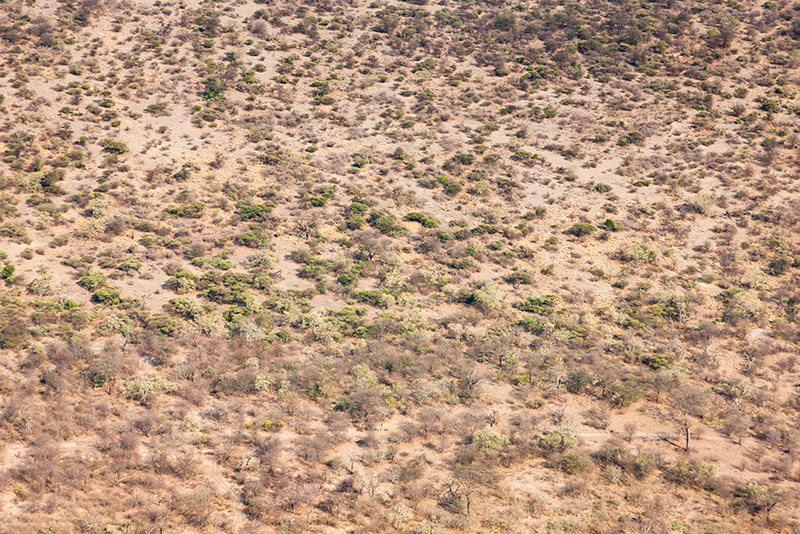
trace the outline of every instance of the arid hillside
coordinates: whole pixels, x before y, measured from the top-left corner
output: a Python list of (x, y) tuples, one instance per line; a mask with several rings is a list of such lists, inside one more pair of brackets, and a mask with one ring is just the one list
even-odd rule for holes
[(0, 534), (377, 533), (800, 533), (800, 4), (785, 2), (428, 0), (85, 1), (9, 0), (0, 11)]

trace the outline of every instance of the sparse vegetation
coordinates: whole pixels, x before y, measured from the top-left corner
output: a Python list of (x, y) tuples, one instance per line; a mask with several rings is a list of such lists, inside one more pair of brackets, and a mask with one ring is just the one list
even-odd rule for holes
[(290, 2), (81, 2), (8, 2), (1, 7), (0, 109), (0, 534), (330, 533), (799, 532), (799, 500), (800, 196), (798, 175), (800, 8), (790, 2), (531, 2)]

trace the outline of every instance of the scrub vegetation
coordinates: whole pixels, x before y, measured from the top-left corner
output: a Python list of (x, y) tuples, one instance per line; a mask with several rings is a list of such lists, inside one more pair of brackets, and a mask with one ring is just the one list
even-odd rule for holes
[(8, 0), (0, 10), (0, 534), (366, 533), (800, 533), (800, 140), (800, 4), (785, 1), (431, 0), (222, 0)]

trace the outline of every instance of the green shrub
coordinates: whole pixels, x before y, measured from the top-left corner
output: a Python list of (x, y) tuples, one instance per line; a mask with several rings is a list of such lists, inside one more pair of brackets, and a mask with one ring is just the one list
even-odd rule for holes
[(456, 163), (462, 165), (472, 165), (475, 161), (475, 156), (471, 154), (465, 153), (460, 153), (453, 156), (452, 160)]
[(350, 212), (356, 215), (364, 215), (369, 211), (369, 206), (362, 202), (355, 201), (350, 204), (348, 208)]
[(180, 268), (165, 282), (165, 287), (172, 290), (176, 293), (181, 294), (187, 293), (195, 289), (198, 281), (199, 277), (187, 270)]
[(642, 359), (642, 362), (650, 367), (655, 370), (668, 367), (671, 363), (671, 359), (668, 355), (664, 354), (654, 353)]
[(260, 248), (265, 247), (268, 243), (268, 239), (267, 235), (259, 229), (252, 229), (234, 238), (234, 242), (239, 245), (246, 246), (252, 248)]
[(544, 315), (548, 315), (553, 313), (554, 309), (552, 305), (558, 297), (552, 294), (548, 294), (537, 297), (529, 297), (517, 305), (517, 308), (522, 311)]
[(169, 300), (169, 303), (173, 312), (188, 319), (194, 319), (202, 314), (202, 307), (194, 300), (183, 298), (174, 298)]
[(246, 307), (240, 306), (232, 306), (227, 310), (223, 314), (223, 319), (230, 324), (234, 324), (239, 322), (246, 317), (250, 312)]
[(219, 257), (214, 257), (209, 263), (214, 267), (221, 270), (229, 270), (234, 267), (234, 263), (230, 260)]
[(15, 267), (9, 264), (4, 267), (0, 273), (0, 278), (4, 279), (5, 280), (10, 280), (12, 277), (15, 271)]
[(123, 271), (138, 271), (141, 267), (142, 263), (141, 259), (137, 257), (133, 257), (126, 260), (121, 263), (117, 268)]
[(236, 205), (240, 218), (244, 221), (256, 220), (259, 221), (266, 221), (270, 212), (270, 208), (264, 204), (252, 204), (247, 201), (239, 201)]
[(612, 187), (609, 185), (603, 183), (599, 183), (594, 186), (593, 190), (599, 193), (607, 193), (611, 191)]
[(526, 317), (519, 322), (520, 326), (527, 331), (536, 335), (542, 335), (545, 331), (545, 324), (540, 318), (532, 317)]
[(12, 297), (4, 296), (0, 298), (0, 348), (5, 349), (11, 349), (16, 348), (23, 344), (28, 338), (30, 334), (27, 324), (24, 319), (24, 315), (25, 311), (20, 300)]
[(169, 215), (182, 218), (201, 218), (205, 208), (205, 204), (199, 201), (195, 201), (188, 204), (176, 206), (171, 205), (164, 209), (164, 212)]
[(506, 281), (514, 285), (528, 285), (532, 284), (534, 280), (533, 275), (525, 271), (520, 270), (516, 270), (506, 277)]
[(773, 276), (779, 276), (789, 271), (795, 263), (795, 259), (787, 255), (782, 255), (770, 261), (767, 266), (767, 272)]
[(421, 224), (426, 227), (431, 228), (435, 226), (436, 224), (435, 220), (427, 216), (421, 212), (409, 212), (403, 219), (407, 221), (417, 222)]
[(377, 289), (373, 290), (354, 291), (351, 296), (358, 301), (377, 307), (384, 308), (388, 307), (394, 299), (390, 290), (386, 289)]
[(171, 336), (178, 332), (178, 322), (166, 314), (162, 313), (155, 314), (147, 320), (147, 327), (151, 329), (160, 335)]
[(639, 401), (644, 395), (638, 379), (633, 375), (628, 375), (614, 385), (614, 394), (613, 401), (616, 406), (621, 407), (629, 406)]
[(125, 142), (110, 140), (106, 140), (101, 143), (104, 151), (109, 153), (116, 154), (122, 154), (128, 152), (128, 148)]
[(562, 452), (577, 447), (578, 443), (578, 439), (574, 429), (565, 425), (560, 426), (541, 437), (538, 442), (538, 446), (542, 449), (549, 452)]
[(394, 237), (404, 235), (407, 231), (398, 222), (395, 216), (384, 211), (380, 210), (373, 210), (370, 214), (367, 220), (369, 224), (377, 229), (386, 235)]
[(96, 291), (93, 296), (93, 300), (100, 303), (107, 305), (114, 305), (120, 303), (120, 292), (114, 288), (108, 287), (102, 287)]
[(486, 452), (508, 444), (510, 443), (510, 439), (506, 436), (500, 433), (492, 427), (487, 426), (474, 432), (472, 438), (474, 443), (476, 443), (481, 451)]
[(566, 234), (575, 236), (576, 237), (581, 237), (595, 232), (598, 230), (595, 226), (588, 223), (577, 223), (572, 225), (569, 229), (565, 231)]
[(451, 196), (455, 196), (459, 194), (464, 189), (463, 183), (459, 182), (449, 182), (444, 185), (444, 190), (447, 194)]
[(310, 258), (298, 274), (299, 277), (307, 279), (314, 279), (318, 278), (329, 270), (333, 263), (332, 260), (324, 260), (317, 258)]
[(202, 83), (204, 87), (203, 97), (208, 100), (212, 100), (220, 98), (224, 89), (224, 86), (220, 78), (215, 76), (204, 79)]
[(169, 104), (166, 102), (160, 102), (148, 105), (145, 109), (145, 112), (157, 116), (168, 116), (170, 112), (169, 111)]

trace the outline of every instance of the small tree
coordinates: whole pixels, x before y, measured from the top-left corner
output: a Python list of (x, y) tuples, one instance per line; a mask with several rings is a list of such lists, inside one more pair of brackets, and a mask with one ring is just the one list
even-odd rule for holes
[(784, 491), (778, 491), (773, 488), (761, 485), (753, 481), (748, 484), (745, 489), (743, 499), (745, 503), (753, 514), (761, 511), (765, 511), (765, 517), (768, 522), (770, 519), (770, 514), (774, 507), (782, 501), (785, 496)]
[(562, 452), (569, 449), (575, 448), (578, 444), (578, 440), (576, 432), (572, 427), (565, 424), (561, 424), (556, 428), (547, 433), (539, 439), (539, 447), (545, 451), (554, 452)]
[(499, 308), (503, 302), (502, 297), (496, 285), (492, 281), (487, 281), (473, 295), (474, 301), (484, 313), (489, 313)]
[(680, 444), (670, 436), (666, 435), (659, 435), (660, 439), (676, 447), (688, 452), (690, 447), (692, 424), (695, 417), (700, 417), (704, 414), (707, 401), (705, 393), (700, 387), (684, 387), (675, 394), (670, 401), (673, 407), (675, 421), (678, 427), (677, 438), (683, 443)]
[(476, 443), (481, 451), (486, 452), (511, 443), (508, 437), (500, 433), (495, 429), (489, 426), (485, 427), (477, 430), (473, 433), (472, 438), (473, 442)]

